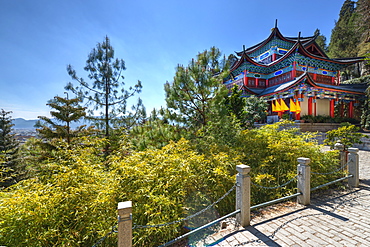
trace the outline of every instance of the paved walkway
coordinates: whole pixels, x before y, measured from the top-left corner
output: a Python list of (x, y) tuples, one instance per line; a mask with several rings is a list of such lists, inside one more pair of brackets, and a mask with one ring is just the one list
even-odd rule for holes
[(231, 226), (207, 238), (205, 243), (214, 246), (224, 247), (251, 246), (343, 246), (347, 247), (354, 246), (370, 246), (370, 151), (360, 151), (360, 187), (352, 190), (334, 191), (327, 191), (318, 195), (312, 195), (310, 206), (306, 207), (293, 203), (273, 206), (265, 213), (261, 216), (253, 218), (249, 227), (237, 229)]

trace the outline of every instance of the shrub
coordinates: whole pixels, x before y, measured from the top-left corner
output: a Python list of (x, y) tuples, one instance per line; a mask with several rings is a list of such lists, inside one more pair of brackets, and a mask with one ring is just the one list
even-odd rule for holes
[[(294, 123), (287, 121), (283, 121), (271, 125), (267, 125), (258, 129), (246, 130), (241, 137), (241, 143), (238, 152), (241, 157), (240, 159), (242, 163), (251, 166), (251, 180), (255, 183), (267, 187), (274, 187), (283, 184), (287, 182), (296, 176), (297, 164), (298, 157), (306, 157), (311, 159), (310, 167), (312, 171), (321, 172), (331, 171), (338, 163), (338, 153), (334, 151), (323, 153), (321, 151), (321, 146), (317, 144), (312, 133), (300, 133), (299, 129), (292, 127)], [(261, 189), (255, 186), (252, 187), (252, 203), (256, 204), (260, 203), (296, 192), (296, 183), (294, 182), (287, 186), (277, 190)], [(312, 186), (316, 186), (332, 180), (339, 174), (334, 174), (330, 176), (316, 175), (312, 177)]]
[(343, 145), (345, 149), (348, 149), (348, 147), (352, 147), (355, 143), (361, 144), (362, 143), (361, 139), (362, 137), (369, 138), (368, 136), (358, 132), (360, 128), (347, 122), (346, 123), (342, 123), (341, 125), (342, 126), (337, 129), (329, 131), (326, 134), (326, 139), (324, 140), (324, 144), (329, 145), (333, 150), (335, 144), (339, 139)]

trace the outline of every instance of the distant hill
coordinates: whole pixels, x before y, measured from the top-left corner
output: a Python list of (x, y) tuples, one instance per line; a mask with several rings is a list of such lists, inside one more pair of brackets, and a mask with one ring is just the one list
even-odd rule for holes
[(13, 119), (13, 121), (14, 126), (12, 127), (15, 129), (35, 129), (34, 125), (36, 124), (37, 120), (38, 119), (30, 120), (26, 120), (22, 118), (17, 118)]
[[(35, 130), (36, 128), (34, 126), (38, 120), (39, 119), (27, 120), (26, 120), (22, 118), (17, 118), (13, 119), (13, 125), (14, 123), (13, 129), (22, 129)], [(71, 128), (75, 128), (79, 126), (84, 125), (84, 124), (89, 125), (86, 121), (74, 123), (71, 124)]]

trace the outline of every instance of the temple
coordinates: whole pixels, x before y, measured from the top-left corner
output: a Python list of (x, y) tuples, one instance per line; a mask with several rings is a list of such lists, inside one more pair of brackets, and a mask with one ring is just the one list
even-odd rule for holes
[(302, 37), (286, 37), (282, 35), (277, 26), (277, 21), (269, 37), (261, 42), (240, 52), (235, 52), (238, 56), (231, 68), (230, 74), (224, 81), (225, 86), (230, 89), (236, 84), (243, 92), (243, 96), (255, 95), (266, 99), (269, 104), (268, 115), (282, 116), (284, 114), (289, 114), (290, 119), (300, 120), (301, 115), (324, 115), (334, 117), (336, 113), (343, 117), (358, 118), (360, 113), (356, 113), (356, 106), (364, 99), (366, 86), (354, 84), (340, 84), (340, 71), (353, 64), (363, 61), (365, 58), (350, 58), (330, 59), (315, 41), (318, 36)]

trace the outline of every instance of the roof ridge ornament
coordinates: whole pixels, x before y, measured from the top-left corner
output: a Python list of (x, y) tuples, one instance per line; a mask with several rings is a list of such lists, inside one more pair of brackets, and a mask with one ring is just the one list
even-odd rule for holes
[(276, 19), (275, 22), (275, 28), (277, 28), (278, 23), (278, 19)]

